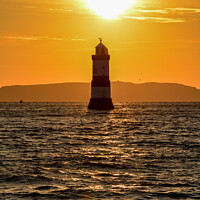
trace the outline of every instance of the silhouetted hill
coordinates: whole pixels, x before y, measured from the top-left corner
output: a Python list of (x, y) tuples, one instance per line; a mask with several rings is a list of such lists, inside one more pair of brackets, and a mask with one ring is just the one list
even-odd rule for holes
[[(22, 86), (7, 86), (0, 88), (0, 102), (18, 102), (21, 98), (26, 102), (84, 102), (88, 102), (90, 98), (90, 83), (62, 83), (58, 84), (54, 84)], [(200, 92), (197, 88), (173, 83), (148, 83), (138, 84), (123, 82), (112, 82), (112, 95), (113, 101), (118, 102), (147, 101), (164, 101), (173, 102), (196, 101), (200, 101)]]
[(197, 88), (183, 85), (174, 83), (149, 83), (137, 84), (121, 82), (115, 82), (113, 85), (113, 99), (116, 101), (124, 102), (129, 101), (127, 102), (134, 101), (160, 101), (175, 102), (194, 101), (200, 101), (200, 92)]

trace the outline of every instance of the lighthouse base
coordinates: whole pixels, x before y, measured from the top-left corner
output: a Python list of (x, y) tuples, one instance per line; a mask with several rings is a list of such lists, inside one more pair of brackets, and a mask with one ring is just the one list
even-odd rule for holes
[(88, 109), (97, 110), (110, 110), (114, 109), (113, 102), (112, 104), (112, 99), (110, 98), (91, 98), (90, 101), (88, 108)]

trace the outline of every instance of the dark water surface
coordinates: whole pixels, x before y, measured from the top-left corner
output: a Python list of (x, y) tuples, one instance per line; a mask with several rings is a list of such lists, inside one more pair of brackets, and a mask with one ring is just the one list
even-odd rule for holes
[(140, 199), (200, 199), (200, 103), (145, 103), (117, 104), (114, 111), (87, 111), (87, 104), (79, 103), (0, 103), (0, 199)]

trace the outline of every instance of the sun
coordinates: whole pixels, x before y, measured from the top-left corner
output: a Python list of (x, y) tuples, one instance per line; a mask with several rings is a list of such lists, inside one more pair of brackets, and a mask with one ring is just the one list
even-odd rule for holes
[(96, 13), (104, 18), (110, 19), (114, 19), (119, 17), (121, 15), (133, 4), (135, 0), (85, 0), (86, 2), (92, 10), (96, 12)]

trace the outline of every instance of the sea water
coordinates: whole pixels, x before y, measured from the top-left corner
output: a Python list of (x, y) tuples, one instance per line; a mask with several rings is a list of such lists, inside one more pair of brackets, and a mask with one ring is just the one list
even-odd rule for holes
[(115, 104), (115, 109), (111, 111), (97, 111), (87, 110), (87, 103), (0, 103), (0, 199), (126, 199), (200, 199), (200, 103), (131, 103)]

